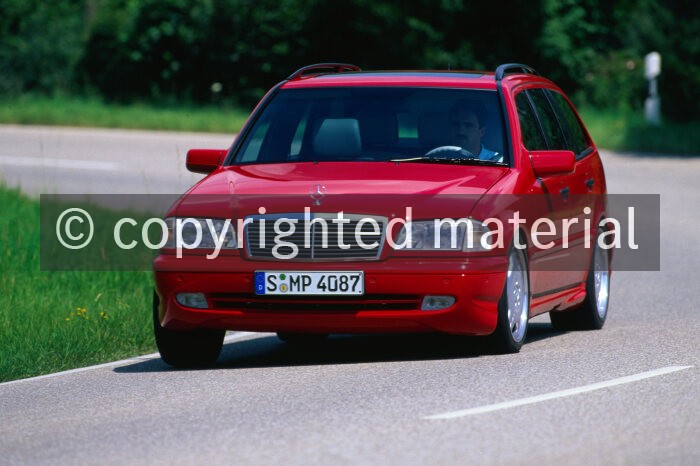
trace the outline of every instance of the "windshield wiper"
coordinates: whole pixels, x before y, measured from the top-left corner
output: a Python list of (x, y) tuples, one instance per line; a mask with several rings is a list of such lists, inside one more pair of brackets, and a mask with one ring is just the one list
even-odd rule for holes
[(498, 162), (490, 160), (483, 160), (476, 158), (461, 158), (439, 157), (419, 156), (415, 157), (398, 159), (391, 159), (390, 162), (428, 163), (445, 164), (468, 165), (506, 165), (502, 162)]

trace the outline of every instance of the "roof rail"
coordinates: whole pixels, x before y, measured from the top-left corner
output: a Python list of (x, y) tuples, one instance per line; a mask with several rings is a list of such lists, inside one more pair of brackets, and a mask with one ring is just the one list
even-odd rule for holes
[(509, 72), (513, 73), (517, 73), (530, 74), (538, 76), (540, 75), (537, 71), (530, 67), (526, 65), (517, 63), (508, 63), (499, 65), (495, 72), (495, 77), (496, 81), (501, 81), (505, 76)]
[(361, 68), (355, 65), (342, 63), (319, 63), (300, 68), (287, 78), (287, 80), (293, 80), (301, 78), (306, 73), (313, 71), (322, 71), (320, 70), (330, 71), (335, 73), (339, 73), (351, 71), (361, 71)]

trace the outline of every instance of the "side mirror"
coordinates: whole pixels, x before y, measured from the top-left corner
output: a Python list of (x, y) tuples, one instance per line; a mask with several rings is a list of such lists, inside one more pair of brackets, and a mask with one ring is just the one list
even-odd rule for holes
[(186, 159), (186, 166), (189, 171), (199, 173), (207, 174), (212, 172), (220, 165), (227, 153), (227, 150), (207, 149), (192, 149), (187, 152)]
[(540, 177), (555, 175), (561, 175), (570, 173), (574, 170), (575, 162), (575, 156), (572, 151), (560, 150), (534, 151), (530, 153), (530, 156), (535, 176)]

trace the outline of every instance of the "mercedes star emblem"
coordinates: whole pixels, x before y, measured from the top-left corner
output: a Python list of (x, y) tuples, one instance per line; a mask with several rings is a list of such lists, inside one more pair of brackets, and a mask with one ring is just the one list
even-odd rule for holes
[(309, 190), (311, 199), (314, 201), (314, 205), (321, 205), (326, 193), (326, 186), (319, 184)]

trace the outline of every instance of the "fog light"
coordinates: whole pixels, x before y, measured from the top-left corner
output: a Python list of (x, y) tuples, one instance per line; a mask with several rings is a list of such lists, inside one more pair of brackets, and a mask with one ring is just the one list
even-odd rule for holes
[(176, 301), (181, 305), (186, 307), (206, 309), (208, 306), (204, 293), (178, 293), (176, 296)]
[(451, 296), (429, 296), (424, 296), (421, 306), (421, 310), (427, 311), (436, 310), (440, 310), (445, 309), (451, 306), (455, 303), (455, 298)]

